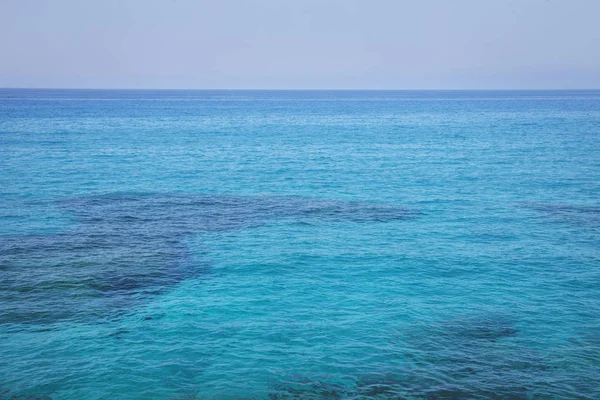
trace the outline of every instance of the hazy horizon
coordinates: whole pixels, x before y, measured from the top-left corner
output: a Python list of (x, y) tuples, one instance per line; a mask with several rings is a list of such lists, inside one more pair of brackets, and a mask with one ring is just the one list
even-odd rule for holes
[(315, 0), (280, 2), (272, 0), (206, 2), (189, 0), (109, 0), (101, 2), (79, 2), (75, 0), (5, 0), (0, 3), (0, 88), (77, 89), (310, 90), (575, 90), (600, 88), (600, 52), (596, 51), (600, 30), (595, 20), (600, 13), (600, 3), (590, 0), (533, 0), (525, 2), (493, 0), (489, 1), (461, 0), (450, 2), (431, 0), (417, 2), (382, 0), (370, 2), (357, 0), (319, 2)]
[(349, 88), (330, 89), (324, 88), (274, 88), (270, 89), (256, 88), (234, 88), (230, 89), (226, 88), (154, 88), (150, 87), (146, 88), (108, 87), (104, 88), (94, 87), (0, 87), (0, 90), (44, 90), (51, 91), (55, 90), (70, 91), (181, 91), (232, 92), (237, 91), (241, 92), (246, 91), (250, 92), (255, 91), (275, 92), (280, 91), (287, 91), (292, 92), (301, 91), (324, 92), (342, 92), (346, 91), (367, 92), (487, 92), (570, 92), (589, 92), (600, 91), (600, 87), (596, 88), (555, 89), (551, 88), (543, 89), (529, 89), (525, 88), (513, 89), (508, 88), (504, 89), (490, 89), (486, 88), (476, 89), (463, 89), (459, 88), (439, 89), (375, 89), (363, 88), (359, 89)]

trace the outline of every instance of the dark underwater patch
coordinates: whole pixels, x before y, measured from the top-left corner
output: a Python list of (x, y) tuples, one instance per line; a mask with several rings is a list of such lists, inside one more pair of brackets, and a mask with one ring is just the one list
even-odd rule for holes
[(517, 341), (519, 331), (509, 316), (493, 314), (485, 314), (474, 316), (457, 318), (417, 327), (405, 333), (403, 340), (403, 352), (410, 362), (401, 374), (409, 383), (406, 387), (407, 393), (416, 398), (425, 399), (527, 399), (537, 382), (545, 376), (549, 368), (541, 356)]
[(488, 340), (493, 341), (512, 336), (518, 334), (518, 329), (515, 328), (513, 323), (506, 317), (501, 317), (493, 315), (489, 315), (475, 317), (459, 318), (444, 321), (438, 325), (441, 335), (450, 335), (462, 340)]
[(0, 400), (53, 400), (49, 397), (44, 395), (20, 394), (16, 394), (7, 389), (0, 389)]
[(356, 383), (356, 388), (355, 392), (358, 398), (371, 399), (403, 399), (402, 395), (404, 395), (410, 391), (411, 383), (406, 377), (396, 373), (380, 373), (378, 374), (371, 374), (360, 377)]
[(592, 225), (596, 226), (600, 225), (600, 206), (587, 206), (559, 203), (537, 203), (523, 203), (519, 205), (522, 207), (532, 209), (545, 215), (550, 218), (572, 223), (579, 225)]
[(393, 346), (404, 361), (395, 367), (382, 365), (385, 371), (367, 370), (360, 372), (343, 385), (317, 379), (313, 380), (306, 378), (292, 379), (272, 385), (270, 399), (418, 399), (422, 400), (463, 399), (530, 399), (535, 388), (543, 387), (549, 376), (550, 369), (541, 357), (531, 350), (517, 342), (519, 331), (509, 317), (491, 314), (457, 318), (424, 325), (419, 325), (405, 331), (401, 338)]
[(338, 384), (304, 378), (280, 382), (271, 385), (271, 390), (268, 395), (269, 400), (289, 400), (298, 399), (317, 400), (340, 399), (346, 399), (352, 396), (348, 389), (342, 385)]
[(0, 323), (50, 323), (66, 319), (112, 318), (148, 296), (154, 295), (183, 280), (210, 272), (209, 263), (192, 258), (184, 242), (186, 236), (210, 232), (222, 232), (245, 229), (258, 226), (269, 220), (282, 219), (320, 223), (342, 221), (365, 222), (384, 222), (409, 218), (413, 215), (402, 207), (353, 202), (346, 202), (296, 197), (275, 197), (207, 196), (172, 194), (118, 193), (71, 198), (60, 202), (60, 207), (74, 217), (78, 223), (72, 230), (57, 234), (0, 238), (0, 269), (3, 279), (0, 297), (3, 309), (0, 313)]

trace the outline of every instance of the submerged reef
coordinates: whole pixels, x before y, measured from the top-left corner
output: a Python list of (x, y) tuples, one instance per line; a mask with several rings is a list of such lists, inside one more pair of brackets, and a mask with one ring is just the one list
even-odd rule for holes
[(276, 383), (272, 385), (272, 389), (268, 395), (269, 400), (307, 399), (312, 400), (339, 399), (346, 399), (353, 394), (343, 385), (305, 378), (299, 378), (299, 379)]
[(424, 399), (526, 399), (536, 380), (549, 369), (541, 357), (517, 340), (519, 331), (509, 316), (490, 313), (472, 316), (455, 318), (419, 327), (406, 333), (404, 337), (404, 354), (410, 361), (404, 374), (410, 384), (406, 391), (413, 397)]
[(508, 317), (495, 315), (483, 315), (448, 320), (415, 326), (407, 330), (393, 345), (397, 353), (388, 355), (393, 359), (404, 361), (395, 367), (383, 362), (380, 370), (373, 369), (373, 365), (365, 368), (352, 377), (346, 376), (346, 381), (351, 378), (351, 382), (343, 385), (318, 378), (311, 380), (307, 378), (291, 379), (273, 384), (269, 397), (274, 400), (285, 399), (411, 399), (428, 400), (451, 399), (527, 399), (535, 395), (534, 388), (539, 389), (549, 378), (551, 369), (541, 357), (526, 346), (518, 343), (518, 330)]
[(12, 393), (9, 389), (0, 389), (0, 400), (53, 400), (49, 397), (44, 395), (36, 395), (20, 394), (16, 394)]
[(186, 237), (207, 232), (222, 232), (256, 227), (270, 220), (285, 219), (315, 223), (338, 221), (369, 222), (384, 222), (408, 218), (413, 215), (402, 207), (355, 202), (345, 202), (297, 197), (249, 197), (218, 195), (209, 196), (147, 193), (117, 193), (77, 197), (61, 201), (59, 206), (74, 217), (77, 223), (71, 230), (54, 234), (5, 237), (0, 239), (0, 269), (3, 275), (3, 283), (0, 294), (3, 309), (0, 313), (0, 323), (50, 323), (69, 318), (106, 318), (114, 315), (113, 311), (122, 311), (149, 295), (155, 294), (185, 279), (208, 273), (209, 262), (195, 259), (185, 244)]
[(440, 336), (448, 336), (460, 341), (484, 340), (495, 341), (503, 338), (507, 338), (515, 335), (519, 332), (508, 317), (493, 315), (483, 315), (475, 317), (468, 317), (452, 319), (441, 322), (435, 328)]
[(531, 209), (543, 214), (550, 218), (551, 218), (579, 225), (583, 225), (600, 226), (600, 206), (594, 206), (578, 205), (559, 203), (550, 203), (533, 202), (529, 203), (522, 203), (518, 205), (521, 207)]

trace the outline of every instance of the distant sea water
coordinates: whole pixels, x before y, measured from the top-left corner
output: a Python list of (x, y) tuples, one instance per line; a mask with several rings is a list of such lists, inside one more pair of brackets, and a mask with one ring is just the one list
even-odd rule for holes
[(0, 89), (0, 399), (180, 399), (599, 399), (600, 391), (600, 91), (168, 91)]

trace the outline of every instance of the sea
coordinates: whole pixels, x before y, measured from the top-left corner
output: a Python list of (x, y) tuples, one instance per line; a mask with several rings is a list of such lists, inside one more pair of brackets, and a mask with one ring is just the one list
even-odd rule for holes
[(207, 399), (600, 399), (600, 91), (290, 91), (70, 90), (0, 89), (0, 400), (137, 399), (196, 400)]

